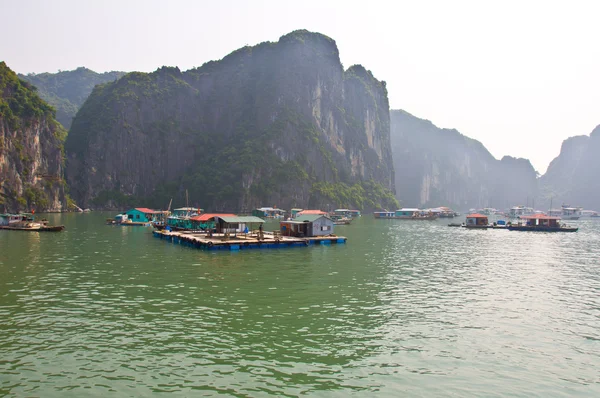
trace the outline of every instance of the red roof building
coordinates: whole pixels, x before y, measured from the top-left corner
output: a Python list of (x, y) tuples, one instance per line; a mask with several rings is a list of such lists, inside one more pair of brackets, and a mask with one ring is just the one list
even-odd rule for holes
[(234, 214), (224, 213), (207, 213), (197, 216), (191, 217), (190, 220), (194, 221), (203, 222), (207, 221), (215, 217), (231, 217), (235, 216)]
[(470, 214), (466, 216), (466, 223), (467, 227), (472, 226), (470, 227), (476, 226), (480, 227), (483, 226), (487, 226), (488, 224), (488, 216), (477, 213), (473, 213), (475, 214)]

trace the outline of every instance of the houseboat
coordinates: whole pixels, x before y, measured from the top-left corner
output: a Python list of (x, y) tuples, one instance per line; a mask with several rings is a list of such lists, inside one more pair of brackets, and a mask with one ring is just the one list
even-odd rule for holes
[(359, 217), (361, 217), (361, 211), (359, 210), (349, 210), (350, 214), (350, 216), (354, 218)]
[(255, 209), (252, 212), (252, 216), (259, 217), (259, 218), (278, 219), (284, 218), (285, 216), (286, 211), (284, 210), (272, 207), (263, 207)]
[(352, 215), (351, 210), (347, 209), (335, 209), (330, 216), (330, 217), (334, 222), (335, 225), (347, 225), (351, 223), (353, 219)]
[(0, 214), (0, 229), (7, 230), (29, 231), (36, 232), (58, 232), (65, 229), (64, 225), (56, 226), (49, 226), (47, 220), (35, 221), (33, 214), (25, 213), (21, 213), (19, 214)]
[(486, 229), (490, 228), (488, 217), (489, 216), (477, 213), (473, 213), (475, 214), (470, 214), (466, 216), (464, 227), (470, 229)]
[(385, 211), (383, 212), (374, 212), (374, 217), (378, 219), (396, 219), (419, 220), (434, 220), (438, 218), (438, 216), (430, 211), (426, 211), (415, 208), (403, 208), (394, 212)]
[(521, 217), (522, 222), (510, 224), (506, 228), (511, 231), (521, 231), (544, 232), (575, 232), (579, 229), (574, 227), (569, 227), (560, 223), (561, 218), (542, 214), (535, 214)]

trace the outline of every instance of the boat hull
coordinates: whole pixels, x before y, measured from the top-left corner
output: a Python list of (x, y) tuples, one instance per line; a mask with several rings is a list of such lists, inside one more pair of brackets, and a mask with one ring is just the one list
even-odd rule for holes
[(30, 227), (20, 227), (4, 226), (0, 226), (0, 229), (7, 230), (21, 231), (38, 232), (59, 232), (65, 229), (65, 227), (61, 225), (59, 226), (52, 226)]
[(519, 231), (542, 232), (577, 232), (579, 228), (573, 227), (554, 227), (532, 226), (507, 226), (506, 229), (513, 231)]

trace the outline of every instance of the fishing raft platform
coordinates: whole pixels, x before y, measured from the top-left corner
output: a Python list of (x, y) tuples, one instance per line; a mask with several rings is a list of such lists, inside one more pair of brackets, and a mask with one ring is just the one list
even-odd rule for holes
[(314, 245), (321, 245), (342, 244), (346, 243), (347, 238), (340, 236), (296, 237), (281, 236), (273, 233), (263, 233), (262, 239), (255, 235), (248, 235), (240, 234), (233, 236), (222, 234), (213, 234), (210, 236), (205, 232), (154, 230), (152, 236), (174, 243), (206, 250), (225, 250), (236, 251), (250, 249), (268, 249), (292, 247), (298, 247)]

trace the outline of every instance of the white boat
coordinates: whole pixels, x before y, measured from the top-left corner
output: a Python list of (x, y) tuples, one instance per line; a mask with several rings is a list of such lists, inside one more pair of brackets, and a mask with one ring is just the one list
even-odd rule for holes
[(535, 214), (535, 210), (534, 209), (530, 207), (520, 206), (515, 206), (510, 209), (509, 214), (508, 214), (510, 218), (514, 218), (517, 219), (526, 216), (534, 215)]
[(568, 205), (563, 204), (562, 207), (562, 211), (561, 218), (564, 220), (577, 220), (581, 217), (583, 208), (579, 207), (572, 207)]

